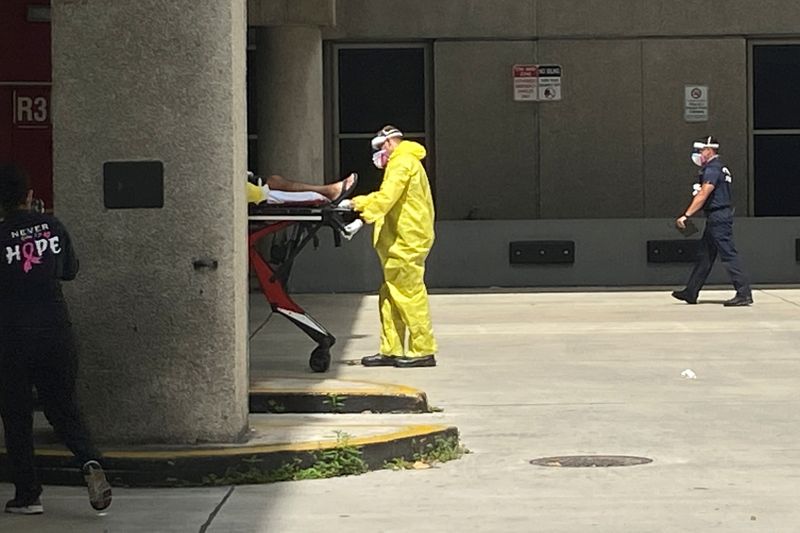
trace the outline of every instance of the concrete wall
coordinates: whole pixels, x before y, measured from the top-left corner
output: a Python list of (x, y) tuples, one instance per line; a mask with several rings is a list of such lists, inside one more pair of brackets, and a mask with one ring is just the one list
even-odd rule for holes
[(324, 174), (324, 125), (322, 45), (319, 28), (311, 26), (282, 26), (257, 29), (257, 48), (259, 52), (256, 63), (257, 79), (260, 95), (257, 111), (258, 131), (258, 167), (265, 174), (278, 174), (311, 183), (322, 182)]
[[(798, 228), (794, 219), (746, 219), (750, 206), (748, 107), (748, 40), (800, 38), (800, 3), (790, 0), (731, 0), (720, 6), (701, 6), (687, 0), (496, 0), (411, 0), (400, 3), (390, 0), (337, 0), (334, 25), (322, 28), (322, 38), (334, 42), (377, 43), (420, 41), (432, 43), (435, 159), (428, 171), (435, 177), (439, 223), (437, 248), (431, 258), (429, 279), (434, 286), (647, 284), (683, 282), (687, 266), (655, 266), (642, 263), (646, 239), (673, 237), (667, 221), (686, 207), (697, 170), (688, 159), (692, 140), (711, 133), (721, 138), (723, 159), (734, 175), (734, 200), (737, 207), (737, 236), (756, 282), (797, 282), (798, 274), (792, 248), (781, 251), (787, 258), (776, 259), (770, 247), (792, 247)], [(300, 260), (297, 283), (304, 290), (367, 290), (378, 285), (373, 263), (362, 239), (335, 252), (320, 249), (313, 264)], [(572, 239), (578, 243), (578, 263), (571, 267), (511, 269), (507, 264), (507, 242), (513, 238)], [(524, 62), (563, 65), (563, 100), (559, 102), (513, 103), (511, 65)], [(684, 88), (687, 83), (710, 86), (709, 122), (691, 124), (684, 119)], [(326, 265), (325, 274), (312, 273), (320, 258)], [(469, 218), (495, 221), (460, 222)]]
[(336, 0), (247, 0), (247, 10), (248, 24), (255, 26), (288, 26), (297, 25), (330, 26), (335, 25), (336, 15)]
[(401, 2), (390, 0), (337, 0), (336, 5), (336, 26), (326, 29), (325, 39), (381, 40), (385, 41), (409, 39), (490, 38), (522, 38), (531, 36), (536, 25), (535, 0), (405, 0)]
[[(688, 159), (692, 140), (711, 133), (721, 138), (723, 159), (735, 175), (734, 200), (741, 213), (747, 213), (749, 201), (747, 118), (747, 52), (744, 38), (713, 39), (639, 39), (511, 41), (436, 41), (433, 50), (435, 77), (435, 126), (437, 207), (440, 219), (543, 219), (667, 217), (685, 209), (697, 170)], [(513, 102), (510, 70), (513, 64), (525, 62), (563, 65), (563, 100), (555, 102)], [(687, 84), (708, 85), (710, 96), (709, 122), (691, 123), (684, 120), (684, 89)], [(698, 61), (698, 50), (702, 50), (708, 61)]]
[(642, 143), (641, 125), (642, 99), (640, 45), (637, 41), (618, 41), (542, 41), (539, 45), (539, 61), (548, 64), (562, 64), (564, 78), (562, 102), (540, 102), (541, 124), (541, 218), (643, 217)]
[[(538, 62), (562, 64), (564, 73), (563, 101), (539, 103), (541, 125), (540, 142), (541, 218), (588, 218), (663, 217), (678, 213), (686, 206), (697, 169), (689, 160), (691, 140), (712, 133), (721, 139), (723, 159), (735, 174), (734, 201), (742, 213), (747, 213), (748, 197), (746, 44), (743, 39), (667, 40), (622, 40), (544, 40), (539, 43)], [(708, 85), (710, 95), (709, 122), (689, 123), (684, 120), (684, 88), (686, 84)], [(708, 61), (698, 62), (698, 49), (707, 55)]]
[(436, 42), (434, 49), (435, 77), (435, 107), (436, 177), (436, 191), (438, 215), (440, 219), (506, 219), (537, 218), (539, 213), (538, 152), (538, 107), (529, 103), (513, 102), (510, 78), (513, 63), (534, 63), (535, 44), (529, 41), (509, 42), (445, 42)]
[[(326, 30), (325, 39), (370, 40), (425, 39), (516, 39), (605, 38), (715, 36), (768, 36), (797, 35), (800, 24), (800, 4), (792, 0), (767, 0), (760, 2), (749, 0), (726, 0), (723, 5), (701, 6), (691, 0), (490, 0), (409, 0), (399, 3), (394, 0), (337, 0), (336, 5), (335, 26)], [(265, 4), (280, 4), (286, 0), (250, 0), (250, 5)], [(258, 17), (251, 17), (250, 24), (258, 24)]]
[[(673, 216), (687, 202), (690, 180), (698, 169), (690, 162), (686, 139), (694, 139), (713, 132), (723, 145), (721, 155), (724, 161), (734, 175), (733, 200), (741, 214), (748, 213), (750, 182), (748, 175), (747, 82), (747, 45), (745, 40), (740, 38), (714, 39), (648, 40), (642, 42), (641, 55), (643, 96), (642, 129), (644, 196), (644, 216), (649, 217)], [(689, 85), (707, 85), (709, 89), (709, 121), (705, 123), (688, 123), (683, 119), (684, 103), (684, 86)], [(709, 61), (698, 61), (698, 50), (707, 56)]]
[[(68, 296), (80, 344), (80, 392), (85, 413), (98, 441), (121, 443), (185, 443), (238, 440), (246, 432), (248, 407), (247, 352), (245, 150), (245, 13), (243, 0), (196, 3), (192, 0), (121, 2), (80, 2), (53, 0), (53, 73), (54, 177), (57, 212), (70, 230), (83, 268), (77, 281), (68, 284)], [(103, 163), (120, 160), (158, 160), (164, 163), (164, 209), (109, 210), (104, 207)], [(217, 270), (195, 270), (194, 261), (203, 257), (219, 261)]]
[(758, 2), (747, 0), (727, 0), (723, 3), (703, 6), (689, 0), (536, 0), (536, 11), (538, 35), (543, 38), (568, 36), (579, 37), (604, 36), (679, 36), (768, 35), (772, 36), (785, 34), (796, 35), (800, 26), (800, 4), (791, 0), (769, 0)]
[[(633, 218), (670, 216), (684, 209), (696, 171), (688, 159), (691, 140), (712, 133), (722, 140), (724, 160), (735, 175), (734, 200), (741, 214), (749, 214), (751, 182), (749, 174), (747, 39), (788, 34), (799, 36), (800, 3), (773, 0), (764, 6), (737, 0), (705, 18), (699, 18), (696, 5), (689, 2), (646, 2), (642, 0), (477, 2), (468, 0), (412, 1), (401, 4), (379, 0), (352, 0), (336, 2), (336, 26), (323, 28), (323, 38), (339, 42), (357, 41), (433, 40), (435, 168), (430, 169), (436, 183), (439, 219)], [(521, 62), (555, 63), (563, 66), (563, 101), (539, 103), (513, 103), (510, 68)], [(683, 118), (684, 86), (690, 84), (710, 86), (709, 122), (689, 123)]]
[[(437, 240), (427, 264), (427, 284), (433, 288), (476, 287), (540, 287), (662, 285), (682, 286), (688, 277), (691, 264), (648, 264), (646, 250), (647, 240), (682, 239), (666, 219), (608, 219), (601, 220), (451, 221), (439, 222), (436, 228)], [(291, 283), (292, 289), (299, 292), (375, 292), (380, 284), (381, 274), (372, 246), (368, 227), (341, 248), (335, 248), (326, 231), (319, 249), (305, 251), (297, 260)], [(800, 238), (800, 218), (737, 218), (735, 224), (735, 242), (754, 284), (785, 283), (800, 283), (800, 264), (795, 259), (795, 239)], [(574, 265), (509, 265), (509, 242), (518, 240), (573, 240), (576, 247)], [(726, 274), (718, 262), (708, 283), (730, 284)]]

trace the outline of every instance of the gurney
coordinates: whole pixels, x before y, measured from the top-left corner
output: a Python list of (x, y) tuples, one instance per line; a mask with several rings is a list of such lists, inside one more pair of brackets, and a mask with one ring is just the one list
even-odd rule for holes
[[(287, 285), (294, 260), (310, 241), (318, 245), (318, 233), (324, 226), (332, 229), (335, 246), (340, 246), (343, 237), (350, 238), (354, 232), (351, 224), (359, 217), (353, 210), (329, 203), (323, 205), (291, 204), (271, 204), (249, 205), (249, 231), (248, 246), (250, 263), (257, 276), (261, 290), (274, 312), (284, 316), (310, 337), (318, 345), (310, 354), (309, 365), (314, 372), (327, 372), (331, 360), (330, 349), (337, 339), (288, 295)], [(283, 246), (273, 246), (268, 261), (259, 251), (258, 243), (267, 236), (275, 234), (282, 230), (287, 230), (288, 239)]]

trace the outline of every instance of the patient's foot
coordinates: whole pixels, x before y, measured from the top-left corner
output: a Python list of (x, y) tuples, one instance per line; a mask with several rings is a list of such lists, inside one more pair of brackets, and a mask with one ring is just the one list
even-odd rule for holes
[(326, 192), (324, 193), (332, 202), (342, 198), (343, 193), (352, 189), (355, 183), (356, 177), (356, 173), (352, 173), (344, 179), (328, 186)]

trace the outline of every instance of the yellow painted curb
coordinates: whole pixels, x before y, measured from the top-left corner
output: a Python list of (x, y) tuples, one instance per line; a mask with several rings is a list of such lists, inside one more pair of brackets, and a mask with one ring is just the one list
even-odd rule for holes
[[(260, 386), (267, 381), (265, 380), (252, 381), (249, 389), (251, 393), (280, 393), (287, 394), (302, 393), (312, 395), (316, 395), (320, 394), (325, 395), (335, 392), (337, 394), (355, 396), (378, 395), (395, 395), (417, 397), (425, 394), (423, 391), (409, 386), (389, 384), (359, 380), (340, 380), (344, 383), (360, 383), (370, 385), (371, 387), (350, 389), (346, 388), (341, 388), (333, 386), (324, 388), (318, 390), (293, 387), (271, 387)], [(280, 376), (277, 379), (283, 378), (301, 381), (307, 378)], [(323, 382), (311, 379), (306, 380), (310, 382), (322, 383)]]
[[(333, 438), (328, 440), (310, 441), (293, 444), (247, 445), (232, 445), (221, 448), (212, 448), (169, 450), (116, 450), (105, 452), (103, 457), (117, 459), (174, 459), (208, 457), (230, 457), (279, 452), (300, 452), (333, 449), (342, 443)], [(439, 425), (412, 425), (391, 433), (367, 437), (354, 437), (348, 439), (348, 445), (356, 447), (385, 443), (401, 439), (420, 437), (450, 429), (453, 426)], [(66, 450), (39, 447), (36, 451), (36, 455), (47, 457), (72, 457), (71, 453)], [(0, 453), (6, 454), (6, 448), (0, 448)]]

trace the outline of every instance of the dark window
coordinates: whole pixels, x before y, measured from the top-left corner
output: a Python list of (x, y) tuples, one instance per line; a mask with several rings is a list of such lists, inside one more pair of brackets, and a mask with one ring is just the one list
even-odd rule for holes
[[(379, 129), (388, 123), (399, 128), (406, 134), (406, 139), (418, 141), (429, 149), (429, 115), (427, 111), (428, 78), (426, 68), (426, 49), (424, 45), (401, 45), (381, 47), (358, 45), (338, 45), (333, 48), (338, 77), (334, 82), (338, 98), (333, 102), (335, 122), (334, 139), (338, 178), (356, 171), (359, 175), (357, 194), (369, 193), (379, 188), (383, 172), (373, 167), (370, 140)], [(427, 160), (423, 162), (430, 169), (431, 161)]]
[(257, 134), (257, 90), (256, 75), (255, 50), (248, 50), (247, 55), (247, 71), (246, 75), (247, 97), (247, 130), (249, 134)]
[(248, 170), (258, 174), (258, 151), (257, 134), (258, 130), (257, 109), (258, 95), (256, 65), (255, 32), (254, 28), (249, 28), (247, 33), (248, 39), (248, 45), (246, 55), (246, 94), (247, 116), (247, 131), (248, 135), (247, 152)]
[(248, 170), (249, 170), (257, 174), (259, 173), (258, 168), (258, 143), (257, 138), (248, 138)]
[(800, 216), (800, 96), (800, 45), (764, 45), (754, 45), (752, 54), (753, 68), (753, 118), (754, 216)]
[(339, 96), (339, 133), (360, 133), (376, 131), (385, 124), (394, 124), (408, 131), (425, 132), (425, 61), (423, 48), (343, 48), (338, 50)]
[(371, 164), (372, 151), (370, 146), (369, 139), (341, 139), (339, 142), (340, 164), (340, 176), (344, 176), (354, 171), (359, 174), (359, 182), (356, 189), (355, 194), (367, 194), (379, 188), (383, 173)]
[(800, 45), (757, 45), (753, 49), (754, 128), (759, 129), (793, 129), (800, 128), (800, 69)]
[(754, 186), (755, 216), (800, 216), (800, 135), (756, 135), (754, 140), (755, 168)]

